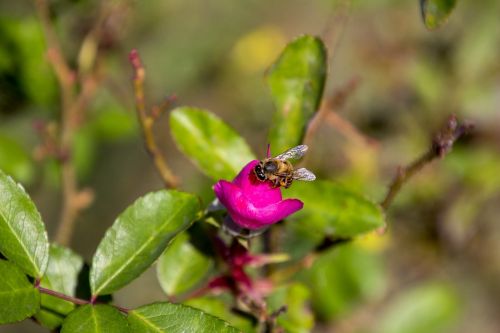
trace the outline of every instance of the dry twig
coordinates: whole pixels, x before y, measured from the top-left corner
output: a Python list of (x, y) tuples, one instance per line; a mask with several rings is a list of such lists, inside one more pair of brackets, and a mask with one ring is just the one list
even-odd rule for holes
[(145, 71), (138, 52), (135, 49), (130, 52), (129, 59), (134, 70), (134, 75), (133, 79), (136, 107), (136, 109), (143, 133), (146, 148), (153, 160), (155, 166), (160, 176), (166, 187), (178, 187), (179, 181), (169, 167), (164, 156), (158, 146), (154, 137), (153, 128), (155, 121), (159, 116), (167, 107), (166, 103), (170, 105), (168, 98), (162, 105), (153, 107), (150, 115), (147, 113), (146, 108), (144, 92)]
[[(97, 70), (94, 66), (96, 53), (91, 61), (87, 63), (88, 68), (93, 70), (77, 77), (77, 71), (72, 70), (62, 51), (59, 40), (51, 22), (49, 5), (47, 0), (35, 0), (36, 9), (43, 29), (47, 45), (47, 53), (48, 59), (55, 73), (61, 92), (61, 109), (60, 132), (57, 149), (58, 155), (57, 157), (61, 164), (62, 200), (62, 206), (60, 220), (55, 239), (59, 244), (68, 245), (71, 239), (76, 219), (80, 211), (86, 208), (91, 203), (93, 196), (91, 190), (87, 189), (79, 190), (74, 166), (71, 154), (75, 131), (79, 125), (89, 101), (93, 95), (97, 87), (99, 79)], [(94, 27), (86, 39), (97, 45), (100, 38), (101, 27), (107, 14), (102, 14)], [(78, 78), (81, 88), (77, 95), (76, 82)]]
[(387, 193), (380, 205), (385, 210), (387, 210), (402, 187), (410, 178), (421, 170), (425, 166), (437, 158), (442, 158), (450, 152), (455, 142), (464, 135), (468, 133), (473, 129), (473, 124), (466, 122), (459, 124), (455, 115), (451, 115), (448, 119), (446, 123), (441, 130), (435, 137), (428, 151), (407, 166), (399, 168), (397, 173), (390, 185)]

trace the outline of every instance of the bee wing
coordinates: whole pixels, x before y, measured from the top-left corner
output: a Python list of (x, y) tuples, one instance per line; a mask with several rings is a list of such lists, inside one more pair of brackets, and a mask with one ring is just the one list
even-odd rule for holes
[(305, 168), (300, 168), (293, 171), (293, 179), (295, 180), (310, 181), (314, 181), (316, 178), (316, 176), (310, 171)]
[(299, 159), (304, 156), (305, 152), (309, 149), (307, 145), (300, 145), (290, 149), (275, 157), (277, 159), (282, 160), (295, 159)]

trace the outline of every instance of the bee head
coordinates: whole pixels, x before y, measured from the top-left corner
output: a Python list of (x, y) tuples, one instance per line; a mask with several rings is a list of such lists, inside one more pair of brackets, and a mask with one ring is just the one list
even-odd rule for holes
[(264, 181), (266, 180), (266, 176), (263, 169), (262, 165), (261, 164), (263, 163), (260, 163), (256, 165), (254, 169), (254, 172), (256, 176), (260, 181)]
[(264, 165), (263, 168), (265, 172), (269, 173), (273, 173), (277, 171), (277, 164), (275, 162), (271, 161), (267, 161)]

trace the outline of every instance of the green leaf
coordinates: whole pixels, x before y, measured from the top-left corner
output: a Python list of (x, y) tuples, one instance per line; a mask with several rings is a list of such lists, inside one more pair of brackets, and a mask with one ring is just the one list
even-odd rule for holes
[(61, 333), (122, 333), (130, 332), (127, 321), (124, 315), (119, 312), (116, 308), (108, 305), (90, 305), (90, 304), (81, 307), (73, 311), (64, 321), (62, 328)]
[[(56, 244), (51, 244), (49, 251), (49, 261), (45, 275), (41, 281), (40, 286), (63, 293), (70, 296), (74, 296), (76, 287), (78, 280), (78, 275), (83, 265), (83, 260), (80, 256), (69, 249)], [(41, 310), (35, 316), (38, 322), (44, 326), (52, 330), (61, 325), (66, 315), (74, 309), (74, 304), (47, 294), (41, 294)]]
[(201, 311), (187, 306), (169, 303), (156, 303), (144, 306), (129, 312), (128, 318), (131, 330), (131, 332), (144, 333), (150, 332), (155, 333), (165, 332), (172, 333), (231, 333), (237, 333), (241, 331), (231, 326), (227, 323), (220, 319), (207, 314)]
[(311, 183), (295, 182), (284, 194), (288, 197), (292, 197), (300, 199), (304, 202), (304, 208), (288, 218), (299, 224), (308, 229), (308, 233), (339, 237), (352, 237), (375, 229), (385, 225), (385, 218), (381, 209), (378, 205), (351, 191), (338, 184), (326, 181), (321, 181), (317, 180)]
[(221, 179), (231, 179), (235, 177), (242, 168), (242, 167), (255, 158), (249, 147), (243, 138), (219, 118), (210, 112), (199, 109), (186, 107), (182, 107), (174, 110), (170, 116), (170, 124), (172, 135), (179, 149), (189, 157), (198, 167), (204, 173), (216, 180)]
[(313, 308), (320, 318), (324, 320), (338, 317), (348, 312), (364, 299), (371, 298), (381, 294), (385, 287), (385, 278), (382, 265), (379, 257), (351, 243), (337, 246), (321, 255), (309, 270), (303, 272), (301, 278), (310, 289)]
[(280, 153), (301, 143), (307, 124), (317, 110), (322, 96), (326, 75), (326, 50), (322, 41), (318, 38), (306, 35), (298, 38), (287, 45), (284, 51), (270, 69), (267, 76), (267, 80), (277, 111), (274, 115), (269, 136), (269, 141), (274, 152)]
[(228, 323), (244, 332), (253, 332), (253, 323), (251, 319), (237, 314), (231, 310), (230, 302), (224, 302), (222, 299), (211, 296), (209, 297), (202, 297), (190, 299), (184, 303), (184, 304), (200, 310), (209, 314), (216, 317), (220, 318)]
[(379, 322), (378, 328), (375, 332), (386, 333), (397, 333), (401, 332), (410, 333), (432, 333), (449, 332), (450, 327), (456, 322), (459, 316), (460, 306), (460, 301), (457, 296), (455, 291), (448, 285), (433, 282), (421, 285), (406, 292), (395, 299), (389, 306)]
[(46, 44), (42, 28), (39, 21), (34, 17), (28, 17), (22, 20), (17, 19), (5, 22), (6, 35), (11, 39), (17, 56), (14, 60), (18, 63), (19, 71), (15, 74), (21, 78), (24, 91), (31, 99), (35, 104), (49, 105), (54, 101), (57, 94), (57, 82), (46, 56)]
[(0, 133), (0, 169), (9, 174), (15, 179), (26, 184), (31, 182), (33, 180), (34, 172), (33, 163), (29, 154), (26, 149), (15, 140)]
[(178, 236), (160, 257), (157, 266), (157, 275), (161, 286), (167, 295), (177, 295), (187, 291), (203, 280), (213, 265), (213, 260), (205, 255), (192, 244), (190, 243), (188, 234), (185, 232)]
[(424, 23), (427, 28), (432, 30), (438, 28), (446, 22), (449, 16), (454, 8), (456, 4), (456, 0), (420, 0), (421, 12)]
[(38, 311), (40, 304), (40, 296), (38, 291), (28, 280), (23, 272), (15, 265), (7, 261), (0, 259), (0, 274), (1, 278), (0, 289), (0, 324), (11, 323), (20, 321), (31, 316)]
[(280, 307), (285, 306), (287, 307), (286, 312), (278, 316), (277, 322), (280, 327), (284, 328), (286, 332), (295, 333), (304, 333), (311, 332), (314, 325), (314, 318), (308, 304), (310, 297), (310, 292), (304, 285), (297, 283), (291, 285), (275, 289), (268, 299), (268, 304), (270, 312), (277, 311)]
[(90, 276), (90, 282), (93, 295), (109, 294), (124, 286), (141, 274), (158, 258), (176, 235), (188, 227), (195, 218), (200, 207), (197, 198), (191, 194), (170, 190), (163, 190), (151, 193), (137, 200), (122, 213), (115, 221), (113, 225), (106, 233), (98, 247), (93, 259)]
[(27, 274), (33, 277), (38, 278), (42, 276), (46, 268), (48, 259), (48, 249), (49, 245), (46, 231), (40, 215), (35, 206), (21, 185), (16, 184), (12, 179), (0, 170), (0, 252), (8, 259), (15, 263)]

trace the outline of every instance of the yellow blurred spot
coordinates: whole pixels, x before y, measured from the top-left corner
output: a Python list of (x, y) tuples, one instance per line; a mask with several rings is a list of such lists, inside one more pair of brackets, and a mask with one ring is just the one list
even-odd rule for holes
[(241, 37), (236, 43), (231, 54), (233, 62), (237, 68), (244, 72), (250, 73), (261, 72), (265, 69), (270, 66), (272, 62), (276, 59), (286, 43), (286, 38), (278, 28), (270, 26), (263, 26)]
[(377, 252), (384, 250), (388, 245), (390, 241), (390, 235), (387, 231), (382, 234), (377, 231), (373, 231), (357, 238), (353, 241), (360, 246), (370, 251)]

